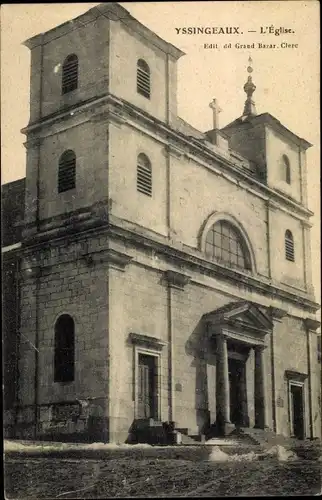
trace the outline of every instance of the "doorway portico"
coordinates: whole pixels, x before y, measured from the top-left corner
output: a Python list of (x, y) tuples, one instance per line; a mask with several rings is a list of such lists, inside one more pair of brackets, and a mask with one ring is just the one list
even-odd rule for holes
[(230, 303), (203, 316), (208, 339), (214, 339), (216, 348), (216, 426), (220, 434), (226, 435), (235, 427), (249, 427), (249, 407), (246, 371), (246, 362), (249, 358), (252, 350), (254, 353), (252, 371), (254, 392), (253, 397), (255, 409), (255, 427), (264, 429), (268, 427), (267, 408), (266, 366), (265, 361), (266, 336), (270, 334), (273, 326), (271, 320), (265, 312), (255, 304), (243, 301)]

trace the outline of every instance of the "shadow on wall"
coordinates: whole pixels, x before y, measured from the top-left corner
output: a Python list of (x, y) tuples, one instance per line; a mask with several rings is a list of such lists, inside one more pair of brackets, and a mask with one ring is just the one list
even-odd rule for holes
[(203, 323), (200, 319), (193, 332), (187, 341), (185, 347), (186, 354), (193, 357), (191, 366), (195, 367), (195, 404), (197, 425), (199, 434), (209, 435), (212, 424), (210, 420), (209, 397), (209, 386), (213, 388), (215, 394), (216, 391), (215, 384), (210, 383), (213, 381), (208, 381), (208, 371), (207, 366), (210, 365), (215, 366), (215, 345), (213, 341), (208, 339), (205, 332), (205, 328)]

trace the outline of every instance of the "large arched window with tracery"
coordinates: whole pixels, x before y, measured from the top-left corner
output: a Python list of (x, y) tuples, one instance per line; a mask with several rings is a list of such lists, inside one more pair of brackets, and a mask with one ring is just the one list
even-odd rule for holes
[(220, 220), (213, 225), (209, 230), (206, 237), (205, 248), (205, 253), (208, 258), (236, 268), (251, 270), (251, 260), (249, 252), (243, 237), (238, 229), (236, 228), (230, 223), (224, 220)]

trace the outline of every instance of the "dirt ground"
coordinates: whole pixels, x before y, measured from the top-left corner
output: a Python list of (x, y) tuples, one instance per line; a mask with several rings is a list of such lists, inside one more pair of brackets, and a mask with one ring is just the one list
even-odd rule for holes
[(118, 458), (114, 456), (97, 459), (35, 457), (7, 457), (5, 461), (5, 495), (6, 499), (37, 500), (46, 498), (81, 499), (115, 497), (160, 497), (181, 496), (204, 497), (242, 496), (315, 495), (321, 491), (321, 462), (311, 461), (280, 462), (270, 459), (264, 461), (214, 462), (207, 460), (192, 461), (180, 458), (136, 457), (127, 456), (123, 454)]

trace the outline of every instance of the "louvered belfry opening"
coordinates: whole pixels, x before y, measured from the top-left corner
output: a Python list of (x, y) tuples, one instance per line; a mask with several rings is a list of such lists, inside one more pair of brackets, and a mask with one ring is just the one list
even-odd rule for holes
[(150, 99), (150, 94), (151, 90), (150, 85), (150, 69), (148, 65), (144, 60), (140, 59), (139, 59), (137, 63), (137, 92), (147, 98)]
[(290, 261), (293, 261), (294, 263), (294, 241), (293, 236), (290, 230), (287, 230), (285, 233), (285, 258)]
[(150, 161), (147, 156), (142, 153), (138, 156), (137, 165), (137, 190), (145, 195), (152, 196), (152, 169)]
[(75, 188), (76, 184), (76, 157), (74, 151), (70, 150), (66, 150), (61, 156), (59, 160), (58, 177), (58, 194)]
[(65, 60), (63, 64), (62, 73), (62, 94), (66, 94), (78, 88), (78, 57), (74, 54), (68, 56)]

